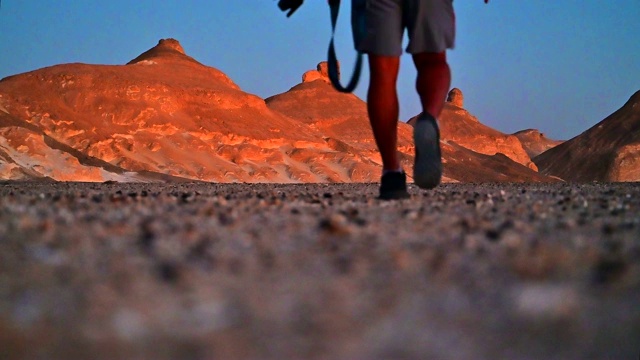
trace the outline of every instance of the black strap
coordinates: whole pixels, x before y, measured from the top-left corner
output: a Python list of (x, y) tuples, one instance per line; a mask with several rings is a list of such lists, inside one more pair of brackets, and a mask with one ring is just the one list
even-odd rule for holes
[(358, 83), (362, 66), (362, 53), (358, 52), (354, 69), (354, 72), (351, 79), (346, 87), (343, 87), (340, 82), (338, 68), (338, 62), (334, 45), (334, 38), (336, 25), (339, 12), (340, 0), (330, 0), (329, 2), (331, 14), (332, 33), (328, 51), (328, 66), (329, 78), (332, 84), (337, 91), (345, 93), (350, 93), (354, 90)]

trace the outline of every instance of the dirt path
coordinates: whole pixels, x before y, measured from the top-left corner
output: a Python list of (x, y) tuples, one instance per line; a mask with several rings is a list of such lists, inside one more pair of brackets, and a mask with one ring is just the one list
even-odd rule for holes
[(375, 201), (376, 184), (307, 185), (117, 184), (6, 184), (0, 185), (0, 359), (40, 358), (273, 359), (540, 359), (637, 358), (640, 351), (640, 184), (516, 184), (445, 185), (426, 193), (412, 188), (413, 199), (395, 202)]

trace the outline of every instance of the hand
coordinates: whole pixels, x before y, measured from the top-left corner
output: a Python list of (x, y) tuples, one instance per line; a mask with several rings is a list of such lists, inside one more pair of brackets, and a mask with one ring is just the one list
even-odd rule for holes
[(302, 5), (304, 0), (280, 0), (278, 4), (280, 10), (285, 11), (289, 10), (288, 14), (287, 12), (287, 17), (289, 17)]

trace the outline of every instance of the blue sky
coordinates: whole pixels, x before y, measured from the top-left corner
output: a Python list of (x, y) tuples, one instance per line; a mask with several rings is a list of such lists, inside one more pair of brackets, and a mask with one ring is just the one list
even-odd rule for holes
[[(538, 128), (551, 138), (566, 139), (577, 135), (621, 107), (640, 86), (640, 0), (493, 0), (486, 6), (482, 0), (455, 0), (458, 29), (456, 47), (448, 54), (453, 73), (453, 86), (461, 89), (465, 97), (465, 107), (486, 124), (507, 133), (529, 128)], [(275, 0), (178, 0), (150, 1), (3, 0), (0, 10), (0, 78), (61, 63), (124, 64), (157, 43), (158, 39), (172, 37), (180, 41), (188, 54), (203, 63), (224, 71), (244, 90), (264, 98), (285, 91), (300, 82), (302, 73), (325, 59), (330, 33), (329, 14), (325, 0), (308, 0), (290, 20), (278, 11)], [(420, 111), (419, 102), (414, 90), (415, 71), (409, 57), (404, 55), (398, 84), (401, 101), (401, 119), (406, 120)], [(350, 75), (355, 55), (352, 47), (348, 17), (348, 1), (344, 1), (338, 33), (338, 53), (344, 74)], [(364, 98), (368, 81), (366, 72), (355, 94)]]

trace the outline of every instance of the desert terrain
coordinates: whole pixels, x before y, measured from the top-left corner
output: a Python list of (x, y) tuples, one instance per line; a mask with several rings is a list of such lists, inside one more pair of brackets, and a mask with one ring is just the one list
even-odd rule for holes
[[(337, 93), (328, 82), (326, 63), (320, 62), (287, 91), (264, 98), (245, 92), (222, 71), (191, 58), (176, 39), (165, 39), (123, 65), (60, 64), (0, 79), (0, 359), (17, 359), (637, 359), (640, 348), (640, 92), (632, 95), (625, 105), (586, 131), (567, 141), (550, 139), (533, 127), (510, 135), (486, 125), (465, 107), (462, 90), (452, 88), (439, 121), (444, 172), (442, 186), (427, 192), (410, 185), (411, 199), (386, 202), (377, 200), (381, 163), (369, 126), (365, 102), (354, 95)], [(412, 118), (398, 123), (398, 148), (403, 166), (409, 174), (414, 160)]]
[(636, 359), (640, 350), (640, 187), (637, 183), (528, 183), (445, 184), (429, 192), (410, 186), (411, 199), (387, 202), (376, 200), (377, 183), (320, 184), (102, 183), (4, 182), (0, 188), (0, 358), (9, 359), (409, 359)]

